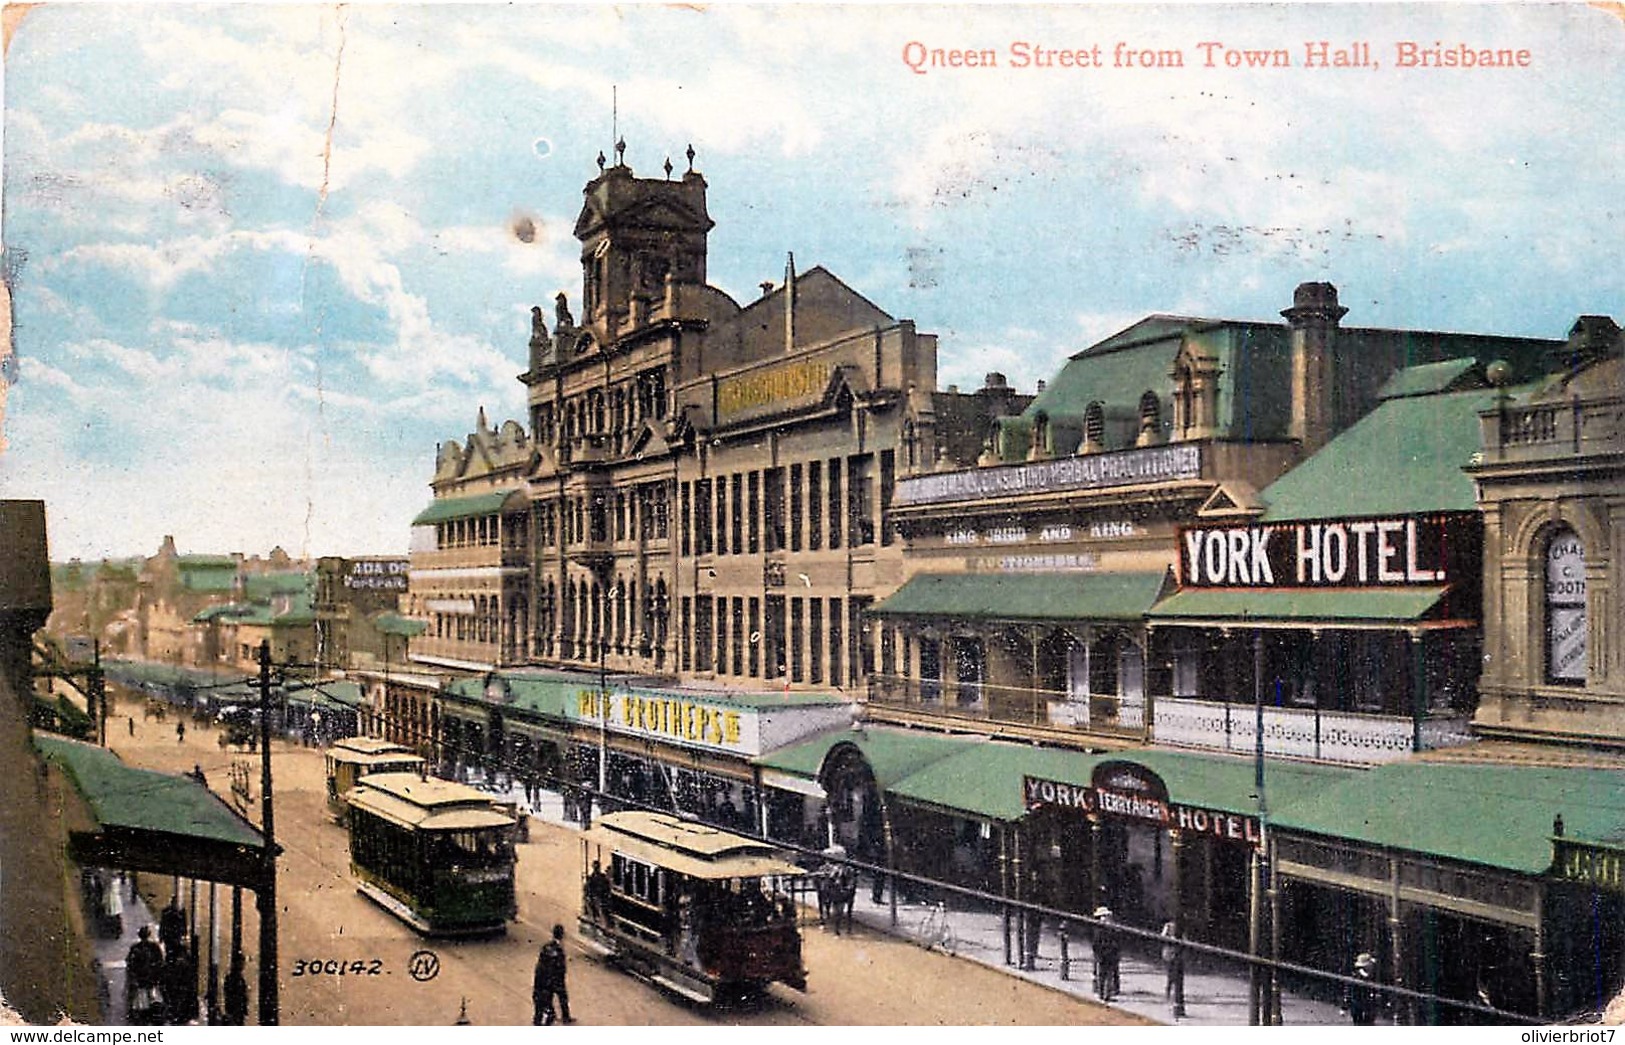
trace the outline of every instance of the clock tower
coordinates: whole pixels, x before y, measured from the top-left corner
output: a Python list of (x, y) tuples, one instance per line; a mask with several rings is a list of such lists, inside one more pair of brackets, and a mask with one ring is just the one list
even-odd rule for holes
[(646, 304), (661, 300), (668, 280), (681, 284), (705, 284), (707, 235), (714, 224), (706, 210), (706, 181), (693, 167), (694, 149), (688, 148), (689, 170), (673, 179), (671, 161), (666, 160), (664, 179), (638, 178), (624, 162), (624, 140), (615, 146), (616, 162), (606, 169), (603, 155), (599, 157), (600, 174), (585, 187), (583, 206), (573, 232), (582, 245), (584, 326), (595, 327), (610, 341), (619, 332), (638, 324), (636, 317), (647, 315)]

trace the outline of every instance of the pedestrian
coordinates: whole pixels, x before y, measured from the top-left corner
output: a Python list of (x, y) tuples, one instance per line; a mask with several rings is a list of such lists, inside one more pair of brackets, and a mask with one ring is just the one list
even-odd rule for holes
[(244, 957), (241, 951), (235, 951), (231, 957), (230, 968), (224, 983), (224, 1024), (230, 1026), (241, 1026), (245, 1024), (248, 1008), (248, 988), (244, 968)]
[(1174, 919), (1169, 919), (1164, 922), (1160, 933), (1163, 938), (1161, 955), (1165, 968), (1165, 1000), (1173, 1002), (1176, 1015), (1182, 1015), (1184, 999), (1184, 960), (1183, 949), (1179, 946), (1177, 927)]
[(151, 941), (151, 927), (143, 924), (138, 932), (138, 941), (132, 945), (127, 954), (125, 968), (126, 981), (125, 988), (126, 1012), (132, 1025), (153, 1025), (163, 1022), (161, 982), (164, 966), (164, 957), (159, 945)]
[(1353, 1025), (1374, 1025), (1377, 1019), (1380, 1002), (1373, 984), (1373, 979), (1377, 963), (1373, 955), (1363, 951), (1354, 960), (1354, 977), (1358, 982), (1347, 986), (1346, 1006)]
[(133, 738), (135, 731), (133, 716), (127, 716), (127, 723), (128, 735)]
[(184, 721), (178, 721), (176, 727), (177, 743), (183, 743), (185, 735), (185, 725)]
[(1110, 1003), (1119, 991), (1120, 946), (1117, 933), (1113, 927), (1113, 915), (1109, 908), (1101, 906), (1094, 911), (1093, 916), (1098, 922), (1093, 941), (1095, 964), (1095, 990), (1099, 1000)]
[(586, 898), (589, 915), (594, 921), (604, 925), (608, 924), (607, 912), (612, 892), (611, 880), (602, 870), (600, 861), (594, 860), (592, 864), (592, 870), (586, 882)]
[(159, 939), (162, 945), (166, 960), (177, 957), (183, 949), (187, 923), (185, 911), (179, 904), (178, 896), (172, 895), (167, 905), (160, 914), (159, 925)]
[(566, 981), (566, 958), (562, 943), (564, 936), (564, 926), (556, 924), (552, 930), (552, 938), (540, 949), (533, 979), (533, 1025), (551, 1025), (555, 1022), (554, 997), (558, 998), (558, 1014), (566, 1025), (576, 1022), (570, 1014)]

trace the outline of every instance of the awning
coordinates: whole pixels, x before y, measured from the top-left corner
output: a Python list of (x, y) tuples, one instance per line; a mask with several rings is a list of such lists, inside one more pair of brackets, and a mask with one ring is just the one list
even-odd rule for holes
[(1293, 627), (1311, 625), (1338, 625), (1348, 627), (1376, 627), (1401, 625), (1417, 622), (1440, 602), (1448, 588), (1441, 586), (1395, 589), (1185, 589), (1154, 605), (1145, 616), (1154, 624), (1181, 624), (1209, 627), (1221, 624), (1242, 627)]
[(1351, 774), (1340, 784), (1272, 809), (1271, 824), (1287, 833), (1305, 832), (1336, 840), (1436, 856), (1531, 875), (1542, 875), (1552, 867), (1554, 817), (1562, 815), (1565, 839), (1578, 841), (1618, 838), (1625, 830), (1625, 770), (1417, 762), (1398, 762)]
[(921, 574), (910, 579), (897, 592), (870, 610), (874, 615), (1026, 621), (1140, 620), (1161, 594), (1168, 574), (1160, 571), (1139, 573), (1077, 573)]
[(415, 517), (411, 526), (426, 526), (457, 519), (495, 514), (506, 507), (510, 498), (523, 498), (520, 490), (505, 490), (463, 497), (437, 499)]
[[(1101, 762), (1129, 762), (1148, 768), (1165, 782), (1171, 802), (1245, 815), (1256, 814), (1255, 765), (1251, 759), (1150, 749), (1130, 752), (1090, 753), (991, 741), (921, 769), (895, 784), (890, 790), (897, 797), (946, 812), (992, 820), (1015, 821), (1027, 813), (1022, 787), (1024, 776), (1088, 786), (1095, 768)], [(1270, 761), (1266, 773), (1266, 791), (1272, 796), (1296, 796), (1317, 792), (1359, 771), (1348, 768)]]
[(79, 864), (149, 872), (257, 888), (263, 883), (264, 849), (261, 833), (200, 782), (191, 778), (129, 767), (107, 749), (65, 739), (36, 735), (33, 743), (45, 758), (61, 767), (85, 801), (95, 822), (95, 830), (70, 833), (70, 853)]
[(832, 731), (804, 741), (786, 746), (752, 760), (755, 765), (787, 775), (816, 781), (831, 752), (839, 745), (848, 744), (855, 747), (869, 765), (879, 788), (884, 791), (897, 781), (930, 764), (970, 747), (984, 745), (984, 738), (957, 737), (935, 732), (868, 726), (860, 730)]

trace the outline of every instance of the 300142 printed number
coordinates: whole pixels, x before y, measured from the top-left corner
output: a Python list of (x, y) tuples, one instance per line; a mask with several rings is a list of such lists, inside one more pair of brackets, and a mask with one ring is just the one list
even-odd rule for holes
[(346, 960), (334, 958), (320, 959), (301, 959), (294, 960), (290, 975), (296, 977), (326, 975), (378, 976), (383, 974), (383, 963), (381, 959), (362, 959)]

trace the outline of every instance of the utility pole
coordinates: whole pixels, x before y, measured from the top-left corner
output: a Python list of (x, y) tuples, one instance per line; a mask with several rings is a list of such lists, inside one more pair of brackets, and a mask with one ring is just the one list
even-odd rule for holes
[(263, 862), (260, 887), (255, 891), (260, 918), (259, 1001), (259, 1022), (261, 1026), (279, 1025), (276, 872), (276, 849), (274, 833), (270, 714), (270, 647), (268, 639), (263, 639), (258, 652), (260, 700), (260, 721), (262, 825)]

